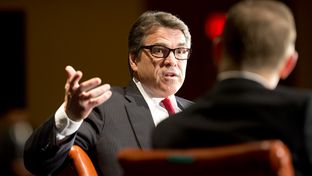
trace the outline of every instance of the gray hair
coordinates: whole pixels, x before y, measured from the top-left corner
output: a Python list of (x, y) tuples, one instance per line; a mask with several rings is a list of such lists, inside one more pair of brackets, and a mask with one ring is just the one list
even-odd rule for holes
[(176, 16), (172, 15), (171, 13), (159, 11), (147, 11), (141, 15), (136, 21), (133, 25), (129, 33), (128, 40), (128, 52), (131, 53), (135, 54), (137, 56), (145, 38), (154, 28), (155, 27), (166, 27), (168, 28), (181, 30), (185, 37), (188, 44), (191, 44), (191, 37), (188, 26), (180, 19)]

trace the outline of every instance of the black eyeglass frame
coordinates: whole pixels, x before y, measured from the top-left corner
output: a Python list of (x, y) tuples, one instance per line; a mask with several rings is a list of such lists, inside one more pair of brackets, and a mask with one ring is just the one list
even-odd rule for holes
[[(161, 58), (165, 59), (169, 56), (170, 52), (173, 52), (174, 55), (177, 60), (188, 60), (190, 58), (191, 50), (190, 48), (180, 47), (172, 49), (162, 45), (149, 45), (145, 46), (141, 46), (140, 49), (149, 49), (151, 55), (156, 58)], [(155, 56), (152, 51), (152, 49), (155, 47), (161, 47), (168, 50), (167, 54), (165, 56), (165, 53), (162, 57), (158, 56)], [(176, 57), (176, 53), (174, 52), (179, 49), (186, 49), (188, 53), (187, 57), (184, 59), (178, 58)]]

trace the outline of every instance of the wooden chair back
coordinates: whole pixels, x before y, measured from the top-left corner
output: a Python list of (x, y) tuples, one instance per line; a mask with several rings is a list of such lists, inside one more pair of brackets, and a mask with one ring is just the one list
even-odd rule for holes
[(294, 169), (292, 163), (291, 155), (286, 145), (282, 142), (278, 140), (266, 140), (216, 147), (174, 150), (166, 149), (147, 150), (133, 149), (126, 149), (121, 151), (118, 156), (119, 161), (124, 171), (124, 176), (294, 176)]

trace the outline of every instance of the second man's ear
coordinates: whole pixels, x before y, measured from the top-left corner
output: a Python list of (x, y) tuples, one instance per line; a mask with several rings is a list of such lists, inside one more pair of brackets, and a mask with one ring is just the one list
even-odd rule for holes
[(290, 54), (288, 58), (286, 59), (285, 63), (280, 72), (280, 78), (282, 79), (286, 79), (293, 70), (295, 67), (298, 59), (298, 55), (297, 51), (295, 51), (291, 54)]

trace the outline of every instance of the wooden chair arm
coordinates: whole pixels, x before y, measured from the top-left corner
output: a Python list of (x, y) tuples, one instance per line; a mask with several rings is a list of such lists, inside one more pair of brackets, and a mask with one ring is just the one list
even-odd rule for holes
[(74, 167), (76, 171), (79, 176), (97, 176), (97, 173), (92, 162), (86, 152), (81, 148), (77, 145), (73, 145), (69, 153), (69, 157), (72, 159)]

